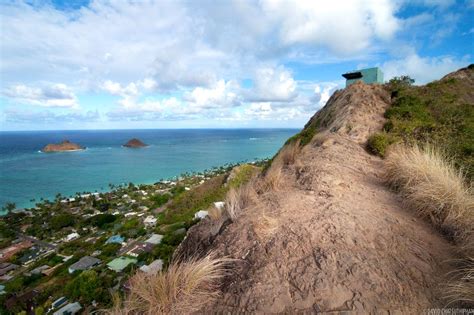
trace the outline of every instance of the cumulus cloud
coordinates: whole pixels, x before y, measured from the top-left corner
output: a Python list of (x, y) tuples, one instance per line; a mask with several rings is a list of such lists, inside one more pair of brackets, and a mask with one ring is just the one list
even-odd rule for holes
[[(409, 1), (365, 0), (299, 1), (283, 0), (239, 1), (218, 2), (210, 0), (194, 1), (106, 1), (92, 0), (88, 5), (76, 10), (58, 10), (49, 2), (31, 5), (22, 0), (0, 4), (2, 55), (0, 74), (5, 84), (11, 86), (2, 94), (10, 99), (41, 106), (72, 108), (78, 108), (76, 94), (99, 90), (118, 97), (117, 106), (105, 115), (110, 120), (209, 119), (264, 120), (308, 117), (326, 102), (338, 84), (306, 82), (297, 79), (300, 74), (308, 76), (306, 65), (346, 62), (367, 62), (369, 57), (386, 53), (400, 31), (432, 24), (437, 18), (436, 12), (451, 5), (453, 0), (419, 0), (418, 5), (430, 6), (430, 13), (424, 13), (405, 21), (398, 17), (401, 5), (410, 5)], [(454, 69), (460, 63), (451, 57), (429, 58), (420, 57), (413, 51), (400, 53), (399, 44), (397, 48), (398, 59), (383, 64), (387, 77), (407, 73), (424, 82), (439, 74)], [(55, 85), (41, 86), (37, 82), (63, 82)], [(245, 79), (252, 82), (250, 87), (240, 85)], [(451, 31), (435, 35), (442, 39)], [(313, 79), (318, 79), (319, 73), (315, 70)]]
[(301, 1), (297, 2), (288, 0), (268, 0), (263, 2), (264, 11), (275, 19), (282, 42), (289, 45), (296, 44), (310, 44), (330, 47), (333, 52), (340, 54), (352, 54), (368, 47), (371, 41), (378, 38), (384, 40), (390, 39), (400, 27), (399, 22), (394, 13), (397, 9), (392, 1), (385, 0), (359, 1), (351, 1), (335, 0), (329, 5), (323, 1)]
[(421, 57), (414, 53), (403, 58), (386, 62), (381, 66), (384, 72), (384, 76), (387, 81), (394, 76), (407, 75), (415, 79), (416, 84), (424, 84), (431, 81), (440, 79), (443, 76), (451, 72), (467, 65), (468, 61), (467, 57), (460, 60), (451, 56), (437, 57)]
[(157, 84), (155, 80), (148, 78), (146, 78), (143, 80), (135, 82), (131, 82), (123, 86), (119, 83), (111, 80), (107, 80), (101, 83), (100, 88), (104, 91), (108, 92), (112, 95), (120, 96), (119, 104), (124, 107), (129, 109), (133, 109), (136, 105), (138, 97), (144, 92), (152, 91), (156, 88)]
[(76, 96), (70, 88), (64, 84), (53, 84), (42, 87), (32, 87), (21, 84), (11, 86), (3, 91), (3, 95), (9, 98), (20, 102), (38, 106), (49, 107), (77, 108), (79, 107)]
[(246, 92), (247, 97), (245, 98), (249, 101), (268, 102), (287, 102), (293, 100), (297, 95), (297, 83), (293, 78), (291, 72), (281, 67), (275, 68), (269, 67), (265, 67), (257, 70), (254, 81), (254, 88)]
[(10, 79), (17, 81), (43, 79), (49, 75), (59, 76), (64, 83), (79, 75), (84, 80), (103, 80), (108, 77), (120, 82), (133, 82), (145, 76), (154, 77), (157, 89), (168, 90), (182, 86), (191, 87), (213, 85), (220, 77), (237, 79), (265, 59), (285, 56), (288, 52), (288, 45), (304, 54), (308, 45), (329, 49), (333, 54), (346, 55), (367, 48), (371, 42), (390, 38), (397, 31), (399, 22), (395, 16), (397, 8), (388, 0), (371, 1), (361, 0), (348, 1), (336, 0), (327, 5), (320, 1), (265, 1), (250, 3), (235, 1), (217, 5), (214, 1), (186, 2), (158, 1), (124, 1), (113, 2), (92, 1), (89, 6), (76, 11), (60, 11), (49, 5), (32, 6), (20, 1), (2, 5), (1, 15), (3, 27), (1, 34), (3, 59), (1, 71)]
[(198, 87), (194, 89), (188, 93), (184, 96), (184, 100), (188, 102), (190, 106), (199, 108), (204, 109), (216, 108), (221, 107), (237, 106), (241, 104), (238, 93), (239, 93), (240, 87), (237, 82), (231, 81), (225, 82), (224, 80), (220, 80), (209, 88)]
[(329, 99), (330, 97), (339, 86), (339, 84), (335, 82), (327, 82), (323, 83), (315, 84), (314, 90), (314, 94), (312, 98), (312, 101), (316, 103), (320, 107), (324, 106)]

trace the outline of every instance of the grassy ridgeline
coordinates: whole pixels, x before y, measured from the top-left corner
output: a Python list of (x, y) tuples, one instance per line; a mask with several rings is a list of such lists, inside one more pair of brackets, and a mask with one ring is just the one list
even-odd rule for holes
[(464, 171), (468, 180), (472, 180), (474, 174), (474, 64), (461, 70), (438, 81), (435, 81), (424, 86), (412, 86), (393, 81), (388, 86), (391, 90), (394, 97), (392, 105), (385, 114), (387, 121), (382, 132), (377, 133), (370, 138), (368, 144), (369, 149), (374, 153), (384, 156), (388, 145), (402, 142), (407, 144), (424, 143), (429, 143), (443, 150), (447, 155), (452, 156), (457, 167)]

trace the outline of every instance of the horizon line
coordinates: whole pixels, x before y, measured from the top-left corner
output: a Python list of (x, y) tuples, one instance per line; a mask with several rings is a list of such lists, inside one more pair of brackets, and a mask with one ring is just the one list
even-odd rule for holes
[(36, 132), (59, 131), (130, 131), (135, 130), (139, 131), (148, 130), (240, 130), (263, 129), (261, 130), (270, 129), (293, 130), (304, 129), (301, 127), (237, 127), (233, 128), (217, 127), (209, 127), (203, 128), (195, 127), (197, 128), (190, 127), (186, 128), (126, 128), (120, 129), (122, 128), (98, 129), (43, 129), (21, 130), (0, 130), (0, 133), (5, 132)]

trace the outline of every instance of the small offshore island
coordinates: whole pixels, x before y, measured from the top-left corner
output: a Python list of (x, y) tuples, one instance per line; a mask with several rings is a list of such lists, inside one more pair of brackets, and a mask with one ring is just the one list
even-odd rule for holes
[(130, 140), (125, 144), (122, 146), (129, 148), (140, 148), (147, 147), (148, 145), (144, 143), (140, 140), (136, 138), (134, 138)]
[(69, 141), (69, 140), (65, 140), (58, 144), (49, 144), (44, 147), (41, 151), (45, 153), (55, 152), (76, 151), (80, 150), (84, 150), (86, 148), (74, 143)]

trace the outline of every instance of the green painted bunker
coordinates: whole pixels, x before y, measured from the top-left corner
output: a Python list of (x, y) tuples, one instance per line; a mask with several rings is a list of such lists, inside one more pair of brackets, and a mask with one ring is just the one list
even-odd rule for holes
[(358, 81), (362, 81), (367, 84), (375, 84), (373, 83), (384, 84), (383, 73), (378, 67), (373, 67), (375, 68), (370, 68), (357, 70), (346, 73), (342, 75), (346, 80), (346, 87)]

